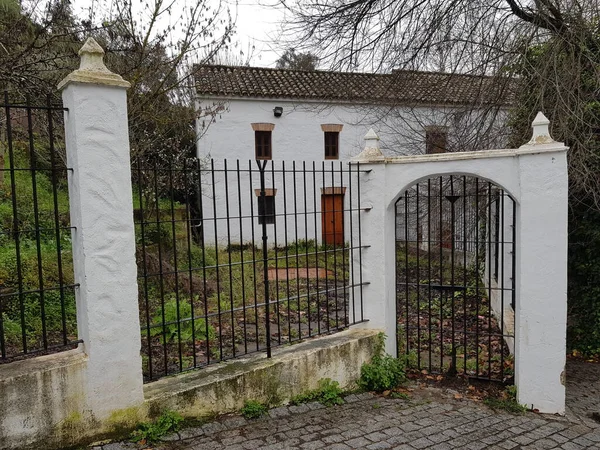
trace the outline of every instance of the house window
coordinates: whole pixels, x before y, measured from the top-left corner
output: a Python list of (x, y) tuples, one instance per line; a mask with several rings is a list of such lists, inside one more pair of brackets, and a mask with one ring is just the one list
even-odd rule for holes
[(426, 133), (426, 153), (429, 154), (444, 153), (447, 151), (448, 135), (447, 127), (428, 127), (425, 129)]
[(339, 159), (339, 132), (324, 132), (325, 148), (325, 159)]
[(343, 125), (337, 124), (322, 124), (321, 128), (324, 133), (324, 153), (325, 159), (339, 159), (339, 135), (342, 129)]
[(255, 159), (260, 160), (272, 160), (271, 135), (271, 131), (255, 131)]
[(255, 134), (255, 159), (260, 160), (272, 160), (272, 131), (274, 128), (274, 124), (266, 123), (253, 123), (251, 124)]
[(264, 197), (260, 195), (260, 189), (255, 189), (255, 193), (257, 197), (258, 203), (258, 223), (263, 225), (263, 222), (267, 224), (275, 224), (275, 217), (276, 213), (275, 208), (275, 199), (276, 189), (266, 189)]

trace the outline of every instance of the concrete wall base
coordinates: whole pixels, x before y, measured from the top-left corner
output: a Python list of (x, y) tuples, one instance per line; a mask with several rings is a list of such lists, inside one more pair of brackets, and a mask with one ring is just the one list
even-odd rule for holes
[(267, 359), (263, 354), (210, 367), (202, 371), (192, 372), (172, 378), (168, 378), (146, 385), (145, 396), (150, 415), (158, 415), (161, 411), (168, 409), (177, 411), (186, 417), (205, 417), (239, 410), (247, 399), (272, 404), (286, 403), (291, 397), (316, 388), (320, 379), (329, 378), (338, 382), (342, 388), (352, 388), (359, 377), (362, 364), (369, 361), (373, 356), (379, 330), (365, 329), (351, 329), (343, 332), (287, 347), (281, 347), (273, 351), (272, 359)]
[(81, 349), (12, 363), (0, 366), (0, 450), (17, 449), (47, 449), (71, 447), (113, 437), (124, 437), (139, 423), (156, 417), (167, 409), (177, 411), (186, 417), (199, 419), (238, 410), (250, 399), (272, 404), (285, 403), (293, 396), (317, 387), (319, 379), (328, 378), (338, 381), (343, 388), (351, 388), (360, 376), (361, 365), (373, 357), (378, 330), (352, 329), (340, 333), (276, 349), (271, 360), (260, 354), (172, 377), (168, 377), (144, 386), (145, 402), (137, 406), (113, 411), (107, 418), (97, 419), (86, 404), (85, 388), (88, 371), (88, 356)]

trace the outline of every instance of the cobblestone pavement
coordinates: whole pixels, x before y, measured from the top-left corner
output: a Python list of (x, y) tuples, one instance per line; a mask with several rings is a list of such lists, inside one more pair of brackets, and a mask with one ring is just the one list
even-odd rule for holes
[[(316, 403), (272, 409), (267, 417), (256, 420), (248, 420), (238, 416), (230, 416), (197, 428), (190, 428), (168, 437), (169, 441), (156, 448), (163, 450), (202, 450), (225, 449), (235, 450), (316, 449), (436, 449), (506, 449), (600, 449), (600, 424), (591, 418), (592, 412), (600, 413), (600, 365), (570, 362), (568, 370), (568, 397), (566, 417), (552, 416), (529, 413), (518, 415), (492, 410), (480, 403), (468, 400), (456, 400), (454, 392), (436, 388), (416, 388), (409, 400), (383, 398), (369, 394), (349, 395), (344, 405), (328, 408)], [(103, 445), (102, 450), (117, 450), (130, 447), (122, 444)]]

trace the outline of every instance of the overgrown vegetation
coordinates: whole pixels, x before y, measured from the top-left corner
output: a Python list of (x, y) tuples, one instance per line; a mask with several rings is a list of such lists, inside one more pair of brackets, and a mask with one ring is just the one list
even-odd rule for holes
[(241, 414), (247, 419), (254, 419), (259, 418), (264, 415), (268, 411), (268, 407), (262, 403), (255, 400), (247, 400), (241, 410)]
[(316, 401), (326, 406), (340, 405), (344, 402), (342, 397), (343, 391), (339, 386), (339, 383), (328, 378), (319, 380), (318, 388), (302, 394), (297, 395), (290, 400), (291, 404), (296, 405), (304, 403)]
[[(4, 172), (0, 173), (0, 246), (0, 306), (6, 351), (9, 357), (20, 355), (23, 350), (23, 340), (29, 351), (40, 349), (46, 344), (50, 347), (76, 338), (76, 315), (74, 289), (68, 285), (74, 284), (69, 223), (69, 208), (66, 181), (66, 171), (57, 164), (53, 178), (50, 163), (49, 145), (44, 139), (35, 140), (36, 171), (23, 170), (7, 171), (11, 168), (9, 155), (2, 159)], [(28, 144), (16, 129), (12, 150), (12, 159), (15, 168), (31, 167), (31, 151)], [(37, 206), (34, 199), (34, 187)]]
[(517, 401), (517, 391), (515, 386), (508, 386), (505, 390), (501, 392), (499, 396), (488, 397), (483, 400), (483, 403), (495, 410), (503, 410), (511, 413), (522, 414), (527, 411), (528, 408), (524, 405), (519, 404)]
[(139, 424), (137, 428), (131, 435), (131, 441), (134, 442), (144, 444), (156, 443), (160, 438), (170, 433), (173, 433), (179, 430), (184, 418), (178, 413), (174, 411), (166, 410), (159, 417), (155, 422), (146, 422)]
[(405, 367), (405, 361), (399, 358), (395, 358), (390, 355), (385, 353), (384, 347), (385, 343), (385, 335), (381, 332), (377, 338), (377, 342), (374, 355), (370, 363), (363, 364), (361, 368), (361, 375), (357, 385), (363, 389), (369, 391), (381, 392), (392, 389), (398, 386), (406, 380)]

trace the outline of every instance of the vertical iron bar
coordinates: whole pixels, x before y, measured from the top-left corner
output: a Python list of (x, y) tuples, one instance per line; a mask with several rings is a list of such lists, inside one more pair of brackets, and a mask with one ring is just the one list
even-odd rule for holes
[(34, 221), (36, 248), (38, 280), (40, 310), (42, 325), (42, 341), (44, 350), (48, 348), (45, 304), (43, 272), (42, 265), (42, 258), (40, 232), (37, 187), (37, 160), (35, 154), (32, 113), (29, 96), (27, 96), (26, 105), (28, 132), (28, 137), (31, 179), (32, 183), (32, 197), (34, 213)]
[[(354, 263), (354, 230), (353, 225), (354, 219), (353, 200), (352, 177), (353, 179), (352, 165), (348, 163), (348, 180), (349, 202), (349, 219), (350, 225), (349, 248), (350, 281), (351, 286), (352, 310), (352, 323), (356, 323), (356, 312), (355, 295), (356, 291), (355, 282), (355, 269), (356, 265)], [(356, 214), (360, 214), (360, 211), (356, 211)], [(394, 245), (396, 245), (395, 241)]]
[(196, 342), (194, 294), (192, 260), (192, 236), (191, 238), (192, 220), (190, 212), (190, 200), (189, 193), (190, 189), (189, 184), (189, 173), (190, 171), (187, 166), (187, 159), (184, 159), (183, 170), (185, 197), (185, 214), (186, 238), (188, 261), (187, 260), (188, 267), (190, 303), (192, 340), (192, 349), (193, 367), (197, 367)]
[(213, 216), (214, 234), (216, 277), (217, 305), (217, 310), (219, 334), (219, 350), (220, 360), (223, 360), (224, 356), (223, 349), (223, 329), (222, 322), (221, 299), (221, 289), (220, 268), (219, 255), (218, 232), (218, 221), (220, 217), (217, 209), (216, 196), (215, 166), (214, 159), (211, 158), (211, 170), (212, 192)]
[(358, 223), (358, 235), (359, 269), (360, 297), (360, 309), (361, 313), (360, 320), (364, 320), (363, 284), (362, 261), (362, 244), (361, 221), (361, 215), (362, 211), (361, 206), (361, 200), (360, 177), (360, 163), (356, 163), (357, 173), (357, 195)]
[(502, 189), (498, 198), (500, 206), (500, 215), (501, 219), (500, 224), (500, 230), (501, 236), (499, 236), (500, 242), (500, 275), (496, 285), (500, 288), (501, 304), (501, 321), (500, 325), (501, 341), (500, 345), (501, 347), (500, 355), (501, 359), (500, 366), (500, 379), (504, 380), (504, 339), (505, 335), (504, 324), (504, 309), (505, 303), (504, 294), (505, 286), (504, 279), (505, 275), (504, 266), (505, 236), (504, 232), (505, 216), (505, 199), (504, 201), (505, 193)]
[(229, 195), (229, 172), (226, 158), (224, 161), (224, 179), (226, 211), (226, 219), (227, 239), (228, 245), (227, 249), (228, 259), (229, 285), (229, 296), (230, 310), (231, 330), (232, 356), (235, 357), (236, 355), (235, 327), (234, 306), (234, 297), (233, 282), (232, 263), (231, 254), (232, 250), (231, 245), (231, 225), (230, 218)]
[(158, 238), (157, 240), (158, 248), (159, 270), (158, 277), (159, 275), (159, 287), (161, 307), (162, 337), (163, 345), (164, 367), (164, 374), (168, 376), (168, 357), (166, 337), (167, 333), (166, 328), (164, 287), (162, 249), (162, 242), (160, 230), (161, 230), (159, 197), (158, 180), (158, 168), (156, 162), (154, 165), (154, 196), (156, 220), (156, 230)]
[(427, 248), (428, 274), (428, 331), (428, 369), (430, 373), (432, 369), (432, 289), (431, 285), (432, 275), (432, 267), (431, 263), (432, 253), (431, 218), (432, 213), (431, 202), (432, 197), (431, 188), (431, 178), (428, 178), (427, 183), (427, 191), (428, 189), (427, 197), (428, 209), (427, 213), (428, 227), (428, 244)]
[(146, 339), (148, 350), (147, 348), (149, 379), (153, 379), (153, 366), (152, 343), (150, 309), (148, 294), (148, 280), (147, 265), (146, 242), (145, 229), (144, 202), (142, 192), (143, 188), (142, 173), (142, 168), (140, 158), (137, 162), (138, 178), (138, 194), (140, 205), (140, 221), (141, 233), (142, 255), (142, 268), (143, 280), (144, 298), (146, 327)]
[[(324, 258), (325, 282), (325, 298), (326, 302), (325, 307), (327, 333), (330, 332), (330, 328), (329, 321), (330, 323), (328, 298), (329, 292), (329, 280), (328, 282), (329, 267), (328, 262), (329, 252), (328, 248), (330, 236), (327, 232), (327, 224), (323, 223), (328, 219), (328, 215), (331, 211), (326, 214), (322, 210), (322, 227), (324, 228), (322, 231), (323, 236)], [(325, 160), (322, 163), (322, 177), (323, 187), (326, 188), (327, 186), (325, 164)], [(331, 199), (332, 203), (334, 203), (334, 196), (332, 195), (322, 200), (323, 202), (327, 202), (327, 199)], [(323, 204), (321, 209), (326, 209), (328, 205)], [(335, 226), (333, 236), (335, 242)], [(331, 213), (335, 216), (335, 210)], [(334, 204), (332, 204), (332, 209), (334, 208)], [(320, 302), (319, 300), (319, 310), (320, 308)], [(316, 297), (321, 300), (319, 296)]]
[[(275, 290), (276, 288), (275, 316), (277, 320), (277, 327), (278, 345), (281, 345), (281, 328), (280, 303), (279, 280), (279, 259), (277, 235), (277, 213), (275, 192), (276, 194), (275, 185), (275, 180), (276, 174), (274, 160), (271, 164), (271, 169), (273, 197), (273, 233), (275, 268)], [(287, 268), (286, 270), (286, 278), (287, 276)]]
[(416, 213), (416, 254), (416, 296), (417, 330), (417, 364), (419, 368), (421, 365), (421, 340), (420, 317), (420, 267), (420, 256), (419, 227), (420, 223), (419, 219), (420, 211), (420, 194), (419, 189), (420, 183), (417, 183), (415, 187), (416, 191), (415, 205)]
[[(348, 282), (346, 274), (346, 237), (345, 233), (346, 229), (345, 222), (346, 224), (345, 216), (346, 218), (345, 209), (346, 202), (345, 191), (342, 200), (342, 274), (343, 293), (344, 313), (344, 327), (347, 327), (349, 323), (347, 282)], [(340, 160), (339, 164), (340, 186), (343, 191), (344, 181), (344, 173), (343, 164)], [(337, 283), (336, 285), (336, 309), (337, 307)]]
[[(334, 238), (333, 242), (334, 272), (334, 286), (335, 312), (335, 316), (336, 330), (339, 326), (339, 320), (337, 295), (338, 283), (337, 272), (338, 268), (337, 259), (337, 246), (338, 248), (337, 239), (337, 231), (336, 220), (337, 212), (336, 208), (335, 195), (332, 197), (333, 203), (333, 222)], [(331, 161), (331, 181), (332, 189), (335, 194), (335, 182), (334, 165), (334, 161)], [(327, 290), (326, 297), (327, 306), (328, 314), (328, 331), (330, 319), (329, 314), (329, 298), (330, 294)], [(342, 204), (342, 215), (343, 213), (343, 202)]]
[(467, 356), (468, 358), (467, 349), (467, 274), (468, 270), (467, 265), (467, 191), (466, 176), (463, 176), (463, 286), (465, 286), (465, 290), (463, 292), (463, 371), (465, 375), (467, 372)]
[(444, 276), (443, 272), (444, 268), (443, 259), (444, 233), (443, 220), (443, 197), (443, 178), (441, 175), (439, 178), (439, 238), (440, 242), (439, 249), (439, 257), (440, 285), (442, 286), (439, 293), (440, 303), (440, 323), (439, 327), (440, 333), (440, 371), (443, 372), (444, 365), (443, 361), (444, 357), (444, 336), (443, 332), (444, 310), (445, 291), (444, 290)]
[(205, 223), (204, 206), (202, 188), (202, 170), (199, 159), (196, 160), (197, 180), (197, 185), (198, 187), (196, 193), (198, 200), (199, 213), (201, 220), (201, 246), (202, 264), (203, 292), (204, 314), (204, 321), (206, 345), (206, 364), (210, 364), (210, 343), (210, 327), (208, 315), (209, 314), (208, 293), (206, 262), (206, 250), (205, 227)]
[(15, 162), (12, 141), (12, 131), (11, 116), (8, 95), (8, 91), (4, 92), (5, 111), (7, 126), (7, 139), (9, 156), (11, 191), (12, 208), (13, 218), (13, 237), (15, 241), (15, 252), (17, 268), (17, 280), (20, 311), (21, 330), (21, 334), (23, 353), (27, 355), (27, 341), (25, 317), (24, 299), (23, 290), (23, 283), (20, 242), (20, 236), (16, 190), (15, 167)]
[(448, 370), (449, 375), (453, 376), (457, 374), (456, 361), (456, 350), (455, 327), (456, 316), (455, 315), (455, 294), (456, 292), (454, 288), (455, 282), (455, 249), (456, 243), (455, 234), (456, 230), (455, 225), (455, 205), (456, 199), (454, 195), (454, 180), (453, 175), (450, 175), (451, 220), (451, 282), (452, 290), (450, 291), (451, 299), (451, 314), (452, 318), (451, 333), (452, 338), (451, 347), (451, 366), (449, 372)]
[[(410, 219), (409, 214), (409, 190), (406, 190), (404, 194), (404, 221), (405, 261), (405, 265), (404, 269), (406, 303), (405, 332), (406, 336), (405, 349), (405, 353), (408, 354), (410, 350), (410, 299), (409, 276), (409, 223)], [(418, 366), (419, 370), (420, 366)]]
[[(296, 237), (295, 254), (295, 258), (297, 274), (298, 275), (299, 266), (300, 266), (298, 242), (298, 221), (297, 188), (296, 167), (296, 163), (294, 160), (292, 163), (293, 185), (294, 207), (295, 239)], [(296, 276), (296, 287), (297, 309), (298, 336), (300, 340), (302, 338), (301, 327), (301, 304), (300, 287), (299, 276)]]
[(488, 243), (486, 253), (486, 257), (488, 261), (488, 335), (488, 378), (492, 378), (492, 368), (491, 370), (492, 355), (492, 294), (492, 236), (492, 186), (490, 182), (488, 182), (488, 196), (487, 227), (488, 229), (486, 234), (488, 237)]
[(250, 196), (251, 220), (252, 246), (253, 281), (254, 295), (254, 312), (255, 328), (256, 350), (260, 349), (258, 310), (258, 301), (257, 294), (258, 296), (257, 269), (256, 242), (255, 235), (255, 225), (254, 220), (258, 215), (255, 216), (254, 211), (254, 201), (253, 179), (252, 181), (253, 168), (252, 161), (249, 159), (248, 165)]
[(54, 222), (57, 258), (57, 266), (59, 278), (59, 290), (61, 309), (61, 320), (63, 345), (67, 345), (68, 340), (66, 318), (65, 298), (64, 277), (62, 259), (60, 223), (59, 216), (58, 193), (58, 183), (56, 173), (57, 169), (55, 157), (54, 136), (54, 127), (51, 106), (51, 97), (49, 93), (46, 98), (48, 125), (50, 158), (51, 166), (51, 178), (54, 213)]
[(177, 248), (176, 225), (173, 192), (173, 172), (172, 161), (170, 158), (167, 165), (169, 188), (170, 216), (171, 220), (171, 231), (172, 235), (171, 239), (173, 251), (173, 268), (175, 280), (175, 295), (176, 307), (177, 329), (177, 340), (179, 368), (180, 372), (183, 371), (183, 360), (181, 334), (181, 313), (180, 306), (179, 283), (178, 258)]
[(479, 311), (480, 303), (479, 280), (480, 273), (479, 272), (479, 239), (480, 235), (479, 222), (480, 218), (479, 199), (479, 178), (475, 178), (475, 251), (475, 265), (476, 273), (475, 271), (476, 309), (476, 331), (475, 338), (476, 368), (476, 376), (479, 376)]
[[(288, 222), (287, 200), (286, 179), (285, 175), (286, 175), (285, 161), (282, 161), (282, 179), (283, 197), (284, 219), (284, 227), (285, 249), (286, 283), (287, 305), (287, 314), (288, 336), (288, 342), (291, 342), (292, 338), (291, 333), (291, 321), (290, 292), (289, 269), (289, 253), (288, 230), (287, 222)], [(298, 274), (296, 273), (296, 279)]]
[(270, 309), (269, 288), (268, 265), (268, 241), (266, 217), (266, 203), (265, 180), (265, 170), (267, 162), (266, 160), (262, 161), (256, 161), (260, 172), (260, 196), (263, 208), (262, 209), (262, 247), (263, 269), (263, 278), (265, 297), (265, 318), (266, 346), (267, 358), (271, 358), (271, 345), (270, 322)]
[[(302, 169), (303, 179), (303, 188), (304, 210), (304, 223), (306, 255), (305, 257), (306, 265), (306, 272), (308, 276), (309, 270), (309, 253), (308, 230), (308, 216), (307, 195), (306, 172), (306, 161), (303, 161)], [(311, 302), (311, 293), (310, 280), (306, 277), (306, 285), (307, 289), (306, 293), (307, 301), (308, 333), (308, 337), (312, 336), (311, 311), (310, 312)], [(319, 305), (319, 295), (318, 291), (316, 295), (317, 301), (317, 308)]]
[[(317, 296), (317, 333), (321, 335), (321, 311), (319, 299), (319, 291), (320, 293), (319, 284), (319, 253), (318, 251), (319, 247), (318, 243), (319, 241), (317, 231), (318, 233), (317, 215), (318, 217), (317, 206), (316, 164), (315, 160), (312, 162), (313, 188), (313, 200), (314, 222), (315, 248), (316, 276), (315, 280)], [(324, 218), (322, 204), (320, 213), (321, 217), (321, 225), (322, 227)], [(325, 258), (327, 258), (327, 253), (325, 253)], [(327, 271), (325, 268), (326, 275), (327, 277)], [(323, 229), (322, 234), (323, 236)]]
[(246, 311), (245, 270), (244, 250), (243, 229), (242, 195), (241, 192), (240, 163), (239, 158), (236, 162), (238, 197), (239, 232), (240, 234), (240, 254), (241, 276), (242, 283), (241, 287), (242, 303), (244, 342), (244, 353), (248, 353), (247, 318)]

